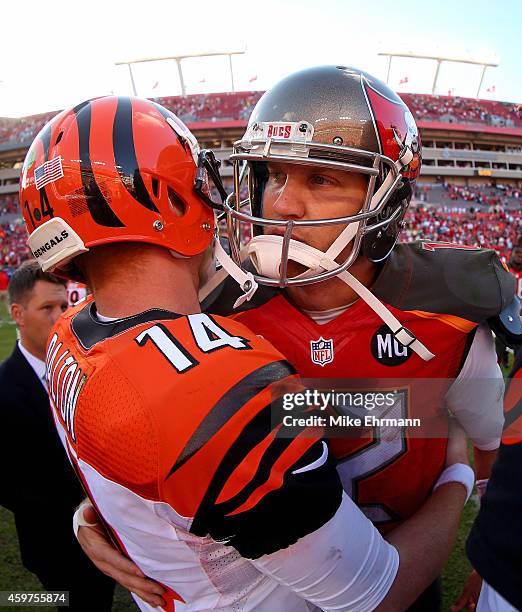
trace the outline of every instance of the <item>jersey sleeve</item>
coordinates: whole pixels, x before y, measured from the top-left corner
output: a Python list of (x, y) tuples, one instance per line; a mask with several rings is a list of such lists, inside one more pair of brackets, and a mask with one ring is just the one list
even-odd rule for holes
[(315, 531), (333, 517), (341, 502), (342, 488), (333, 460), (329, 457), (328, 446), (320, 430), (307, 427), (298, 427), (289, 432), (283, 427), (282, 390), (287, 383), (295, 387), (296, 382), (294, 370), (284, 360), (263, 364), (229, 389), (198, 428), (165, 479), (162, 488), (162, 497), (180, 513), (180, 495), (192, 495), (197, 499), (189, 529), (197, 536), (208, 536), (232, 546), (245, 558), (254, 559), (287, 547), (302, 537)]
[(494, 450), (499, 447), (504, 419), (503, 408), (504, 386), (504, 379), (498, 363), (492, 334), (488, 326), (484, 324), (478, 327), (474, 338), (461, 372), (450, 388), (446, 396), (446, 405), (462, 426), (476, 447), (481, 450)]
[(371, 522), (345, 493), (341, 505), (333, 518), (315, 532), (307, 535), (286, 550), (264, 556), (252, 562), (260, 571), (295, 591), (303, 598), (326, 611), (350, 610), (360, 612), (369, 612), (376, 609), (386, 596), (394, 581), (399, 568), (399, 555), (397, 549), (386, 541)]

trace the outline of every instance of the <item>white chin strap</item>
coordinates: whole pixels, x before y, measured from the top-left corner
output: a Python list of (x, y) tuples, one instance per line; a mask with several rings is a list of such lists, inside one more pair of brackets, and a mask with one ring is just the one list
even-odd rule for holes
[[(333, 261), (354, 238), (361, 222), (349, 224), (341, 233), (325, 253), (302, 242), (292, 239), (289, 242), (288, 259), (304, 266), (308, 270), (293, 278), (298, 279), (305, 278), (322, 273), (329, 268), (324, 265), (324, 261)], [(284, 237), (272, 235), (261, 235), (253, 238), (247, 245), (247, 253), (256, 269), (260, 275), (275, 279), (280, 277), (281, 256), (283, 251)]]
[[(222, 268), (214, 273), (211, 277), (200, 289), (198, 295), (200, 303), (204, 301), (228, 276), (231, 276), (240, 286), (244, 292), (234, 303), (234, 308), (241, 306), (245, 301), (249, 301), (253, 296), (258, 288), (258, 284), (255, 280), (252, 272), (246, 272), (239, 267), (224, 250), (217, 236), (214, 241), (215, 256)], [(244, 262), (248, 257), (247, 249), (243, 248), (240, 253), (241, 262)]]
[[(306, 278), (319, 273), (339, 269), (339, 264), (334, 260), (356, 236), (361, 222), (348, 224), (325, 253), (311, 246), (290, 238), (288, 253), (288, 259), (304, 266), (307, 270), (293, 279)], [(380, 318), (389, 328), (397, 341), (412, 350), (426, 362), (436, 357), (415, 336), (411, 331), (407, 330), (383, 303), (365, 286), (346, 270), (336, 276), (345, 282)], [(274, 279), (279, 279), (284, 240), (282, 236), (262, 235), (253, 238), (240, 253), (241, 263), (249, 257), (260, 275)], [(215, 251), (216, 257), (222, 267), (199, 292), (201, 302), (230, 274), (243, 289), (244, 293), (234, 304), (234, 309), (251, 299), (258, 287), (253, 275), (242, 270), (229, 256), (216, 238)], [(369, 210), (374, 210), (378, 205), (393, 181), (390, 173), (372, 198)], [(396, 163), (398, 169), (410, 162), (413, 155), (408, 148)]]

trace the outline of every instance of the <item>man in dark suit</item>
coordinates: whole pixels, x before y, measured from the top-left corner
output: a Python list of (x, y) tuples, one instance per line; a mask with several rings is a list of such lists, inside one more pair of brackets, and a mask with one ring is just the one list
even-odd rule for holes
[(0, 446), (0, 504), (13, 512), (16, 526), (23, 565), (37, 576), (47, 591), (70, 591), (70, 610), (82, 610), (110, 611), (115, 583), (99, 572), (83, 553), (73, 534), (72, 521), (74, 510), (85, 495), (66, 456), (54, 426), (47, 393), (44, 361), (47, 339), (54, 323), (67, 307), (66, 282), (50, 274), (42, 272), (35, 260), (21, 266), (14, 274), (9, 285), (11, 315), (18, 328), (19, 339), (10, 357), (0, 365), (0, 419), (3, 434)]

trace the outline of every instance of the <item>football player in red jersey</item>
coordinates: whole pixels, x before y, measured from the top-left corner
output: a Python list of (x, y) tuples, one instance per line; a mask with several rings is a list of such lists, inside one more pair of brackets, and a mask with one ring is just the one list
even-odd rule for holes
[[(448, 467), (432, 496), (414, 519), (389, 536), (388, 544), (344, 492), (320, 430), (302, 427), (292, 436), (282, 436), (279, 381), (300, 386), (294, 370), (279, 352), (240, 323), (201, 313), (197, 297), (202, 265), (213, 235), (214, 219), (205, 185), (207, 172), (213, 173), (212, 155), (200, 152), (193, 136), (173, 113), (150, 101), (114, 96), (87, 101), (58, 115), (40, 132), (29, 150), (22, 171), (20, 194), (30, 235), (29, 246), (43, 268), (87, 283), (94, 296), (67, 311), (54, 328), (47, 349), (47, 373), (52, 411), (62, 442), (91, 502), (119, 549), (136, 563), (141, 573), (164, 585), (167, 610), (235, 609), (276, 611), (401, 609), (440, 569), (456, 531), (459, 514), (471, 485), (465, 449), (460, 438), (447, 454)], [(162, 601), (136, 597), (140, 609), (149, 610)]]
[[(443, 243), (395, 244), (420, 166), (420, 143), (414, 120), (402, 101), (380, 81), (358, 70), (332, 66), (307, 70), (284, 79), (264, 95), (254, 110), (245, 136), (236, 144), (232, 158), (235, 165), (236, 191), (228, 206), (232, 256), (237, 266), (248, 257), (256, 269), (246, 268), (239, 276), (245, 295), (239, 298), (242, 312), (235, 317), (275, 344), (305, 378), (456, 379), (454, 384), (429, 396), (426, 409), (439, 436), (425, 439), (403, 434), (389, 443), (389, 427), (375, 428), (370, 438), (334, 440), (332, 445), (340, 461), (339, 470), (345, 490), (385, 533), (401, 522), (423, 505), (444, 465), (448, 408), (458, 416), (476, 443), (480, 477), (486, 477), (500, 438), (502, 422), (502, 382), (487, 321), (501, 334), (519, 334), (521, 329), (509, 326), (514, 291), (513, 282), (493, 252)], [(237, 296), (229, 296), (226, 286), (208, 308), (211, 312), (230, 313)], [(250, 241), (243, 251), (235, 236), (242, 236), (244, 223), (252, 228)], [(216, 246), (226, 271), (235, 275), (237, 270)], [(240, 204), (241, 178), (247, 183), (248, 200)], [(407, 416), (406, 401), (393, 406), (399, 416)], [(252, 298), (257, 282), (273, 286), (273, 290), (261, 290)], [(478, 380), (473, 391), (467, 382)], [(429, 609), (425, 600), (418, 606)]]
[[(282, 80), (263, 96), (252, 113), (245, 136), (235, 144), (232, 159), (235, 166), (235, 194), (229, 201), (231, 254), (237, 265), (247, 256), (255, 268), (255, 282), (285, 289), (249, 304), (236, 318), (269, 340), (288, 357), (302, 377), (342, 379), (448, 379), (454, 382), (412, 402), (423, 401), (422, 411), (435, 429), (442, 432), (449, 410), (460, 420), (474, 442), (478, 479), (487, 479), (500, 440), (503, 380), (496, 358), (490, 327), (510, 342), (520, 342), (519, 304), (514, 297), (513, 277), (506, 273), (494, 252), (444, 243), (395, 244), (420, 166), (420, 142), (414, 120), (398, 96), (373, 77), (345, 67), (325, 67), (301, 72)], [(390, 427), (375, 428), (373, 439), (332, 440), (332, 448), (341, 462), (338, 468), (346, 491), (384, 533), (409, 516), (421, 505), (440, 472), (445, 444), (443, 437), (420, 438), (408, 431), (398, 440), (389, 443)], [(251, 229), (251, 239), (242, 251), (236, 239), (245, 224)], [(292, 138), (270, 138), (269, 133), (284, 124)], [(406, 418), (413, 408), (405, 404), (392, 407)], [(241, 202), (242, 177), (248, 189), (247, 202)], [(418, 604), (425, 611), (430, 604), (424, 600)]]
[[(235, 144), (232, 160), (235, 165), (236, 191), (226, 206), (231, 219), (231, 253), (238, 265), (247, 255), (256, 269), (255, 281), (285, 290), (265, 293), (244, 304), (236, 318), (271, 340), (305, 378), (444, 378), (457, 380), (442, 397), (432, 397), (434, 417), (446, 421), (448, 408), (458, 417), (476, 442), (479, 477), (486, 476), (495, 450), (499, 444), (502, 421), (502, 375), (497, 365), (489, 324), (500, 334), (519, 341), (520, 329), (513, 279), (493, 251), (442, 243), (395, 244), (420, 167), (420, 142), (414, 120), (404, 103), (385, 84), (362, 72), (344, 67), (324, 67), (293, 74), (270, 89), (254, 108), (245, 136)], [(344, 485), (361, 506), (369, 504), (368, 514), (385, 529), (411, 514), (429, 491), (442, 466), (443, 440), (411, 440), (411, 445), (383, 458), (375, 443), (361, 453), (359, 440), (338, 444)], [(251, 228), (251, 239), (242, 251), (235, 238), (245, 223)], [(293, 138), (270, 138), (267, 133), (286, 122)], [(478, 397), (469, 396), (469, 379), (498, 381), (488, 387), (477, 384)], [(249, 213), (240, 207), (241, 176), (248, 186)], [(221, 312), (228, 309), (223, 293), (217, 303)], [(407, 472), (408, 483), (398, 486)]]

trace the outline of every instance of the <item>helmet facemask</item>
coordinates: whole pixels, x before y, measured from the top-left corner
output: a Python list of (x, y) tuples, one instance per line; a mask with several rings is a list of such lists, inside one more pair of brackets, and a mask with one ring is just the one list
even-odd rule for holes
[[(246, 226), (251, 237), (246, 249), (257, 272), (256, 281), (263, 284), (282, 287), (309, 284), (331, 278), (348, 269), (355, 261), (361, 252), (365, 255), (387, 255), (395, 243), (405, 209), (405, 200), (409, 199), (409, 189), (405, 190), (400, 170), (410, 156), (406, 148), (400, 165), (384, 155), (348, 147), (313, 142), (313, 128), (305, 122), (289, 124), (291, 133), (300, 135), (297, 139), (263, 138), (271, 126), (255, 124), (247, 132), (242, 140), (235, 143), (232, 158), (234, 169), (234, 191), (225, 204), (228, 220), (228, 230), (233, 260), (239, 265), (241, 260), (241, 238)], [(273, 162), (311, 166), (318, 170), (331, 169), (360, 174), (367, 178), (366, 193), (359, 212), (348, 216), (315, 220), (273, 220), (263, 216), (263, 195), (268, 175), (267, 164)], [(323, 227), (329, 225), (340, 226), (344, 228), (325, 253), (291, 238), (293, 230), (302, 227)], [(306, 268), (305, 272), (293, 277), (288, 276), (288, 261), (295, 261)], [(265, 229), (276, 226), (285, 232), (284, 236), (265, 235)], [(337, 262), (338, 257), (351, 244), (351, 248), (343, 261)], [(303, 137), (300, 132), (305, 125), (307, 130)], [(325, 259), (330, 261), (325, 267)]]
[[(346, 66), (320, 66), (300, 71), (281, 80), (262, 96), (253, 111), (245, 134), (241, 140), (235, 143), (231, 160), (234, 166), (234, 192), (225, 205), (228, 215), (232, 254), (236, 264), (241, 260), (239, 238), (244, 224), (251, 228), (252, 242), (247, 247), (255, 259), (262, 255), (264, 234), (269, 226), (279, 226), (279, 250), (277, 267), (272, 261), (268, 275), (260, 267), (256, 278), (260, 283), (282, 287), (322, 281), (347, 271), (361, 253), (373, 261), (381, 261), (389, 254), (395, 243), (411, 191), (409, 183), (415, 180), (420, 170), (420, 140), (414, 119), (403, 101), (382, 82), (365, 72)], [(358, 212), (345, 217), (306, 220), (300, 217), (281, 221), (269, 220), (262, 213), (262, 167), (258, 164), (274, 162), (305, 165), (362, 174), (367, 178), (367, 194)], [(308, 249), (304, 259), (314, 258), (305, 274), (289, 278), (287, 272), (288, 258), (294, 259), (302, 247), (291, 240), (292, 229), (298, 229), (301, 224), (308, 227), (334, 225), (344, 228), (339, 237), (323, 253), (317, 249), (315, 255)], [(249, 214), (242, 210), (242, 203), (251, 205)]]

